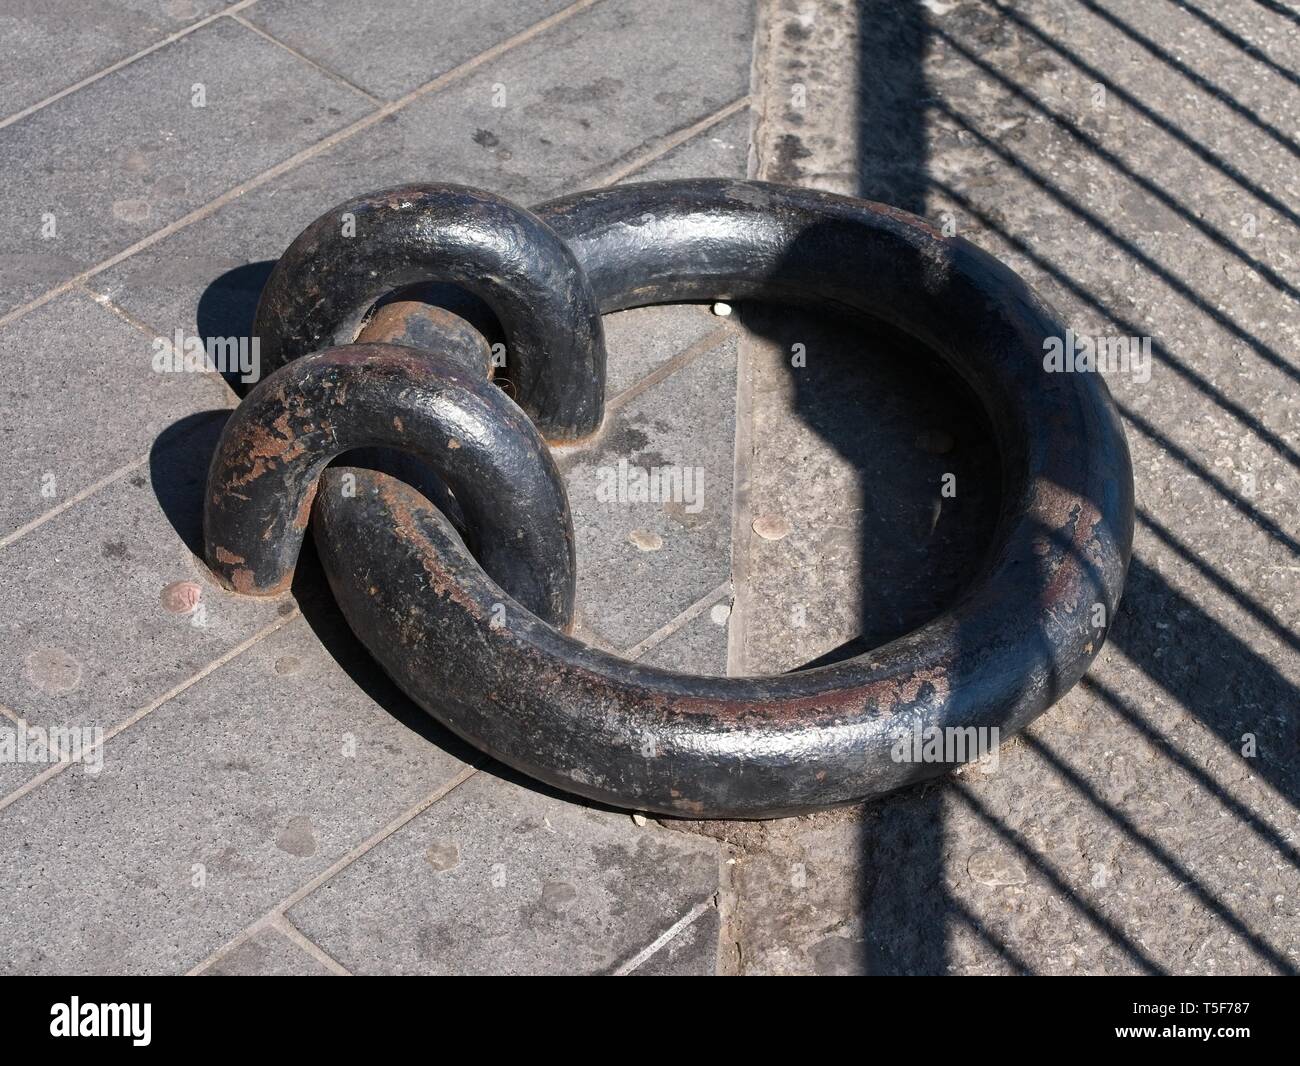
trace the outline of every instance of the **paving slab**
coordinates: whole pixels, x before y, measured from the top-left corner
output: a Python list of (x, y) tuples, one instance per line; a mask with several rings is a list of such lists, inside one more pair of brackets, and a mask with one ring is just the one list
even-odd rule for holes
[(578, 572), (578, 607), (584, 625), (608, 645), (626, 649), (660, 628), (730, 577), (731, 508), (734, 454), (736, 339), (724, 335), (717, 346), (610, 413), (600, 437), (587, 448), (562, 449), (558, 454), (574, 519)]
[[(703, 9), (677, 1), (651, 9), (625, 0), (608, 0), (477, 68), (472, 75), (439, 90), (336, 145), (94, 278), (93, 288), (160, 330), (196, 331), (201, 336), (244, 336), (250, 331), (257, 298), (272, 263), (307, 224), (348, 197), (405, 183), (449, 181), (484, 188), (526, 205), (594, 183), (601, 166), (651, 147), (678, 129), (687, 128), (747, 91), (750, 43), (731, 34), (710, 40), (710, 62), (690, 65), (689, 92), (662, 89), (678, 63), (701, 47)], [(572, 88), (573, 71), (609, 69), (616, 59), (619, 76)], [(745, 24), (753, 16), (751, 3), (727, 0), (726, 11)], [(715, 126), (673, 150), (679, 154), (719, 136)], [(709, 174), (714, 161), (706, 151), (694, 176)], [(495, 84), (508, 87), (501, 107), (493, 107)], [(689, 170), (690, 155), (677, 168)]]
[(262, 0), (245, 15), (247, 19), (305, 56), (377, 96), (391, 101), (569, 6), (571, 0), (511, 0), (507, 3), (482, 4), (471, 0), (447, 0), (434, 6), (414, 0), (378, 5), (366, 11), (364, 47), (358, 47), (356, 5), (345, 0), (308, 0), (304, 3), (281, 0)]
[(0, 311), (8, 311), (145, 237), (374, 108), (368, 100), (234, 20), (220, 19), (0, 130), (11, 195), (0, 210)]
[(6, 5), (0, 16), (0, 40), (4, 40), (4, 63), (0, 70), (0, 119), (27, 108), (180, 31), (226, 6), (229, 0), (142, 0), (107, 7), (92, 0), (63, 0), (55, 4), (24, 0)]
[[(20, 740), (19, 733), (28, 730), (27, 723), (20, 719), (16, 721), (7, 715), (0, 715), (0, 798), (6, 797), (29, 782), (39, 774), (48, 770), (53, 763), (60, 761), (63, 751), (62, 747), (53, 757), (49, 754), (48, 734), (41, 734), (46, 740), (43, 751), (40, 745), (30, 745)], [(33, 736), (27, 731), (27, 738)]]
[(0, 457), (0, 539), (70, 499), (118, 469), (147, 455), (156, 435), (185, 416), (230, 405), (230, 394), (221, 380), (208, 373), (158, 373), (154, 368), (154, 340), (81, 292), (69, 292), (0, 329), (0, 360), (6, 371), (0, 390), (0, 406), (13, 415), (0, 428), (5, 450)]
[(710, 906), (698, 917), (642, 963), (627, 972), (634, 976), (713, 976), (717, 968), (717, 947), (720, 929), (719, 915), (716, 907)]
[(608, 354), (606, 395), (610, 400), (637, 384), (671, 360), (683, 355), (697, 345), (710, 343), (706, 338), (719, 336), (723, 327), (721, 321), (703, 304), (680, 304), (637, 308), (604, 316), (603, 321)]
[(67, 770), (0, 813), (0, 889), (6, 901), (0, 928), (8, 948), (0, 968), (9, 973), (175, 973), (188, 971), (363, 842), (449, 783), (464, 767), (461, 747), (391, 689), (363, 688), (337, 659), (356, 669), (347, 652), (351, 638), (323, 615), (312, 621), (294, 620), (108, 742), (100, 772), (90, 775)]
[(672, 0), (650, 7), (631, 0), (604, 0), (437, 94), (423, 113), (454, 138), (465, 138), (480, 146), (470, 184), (511, 194), (511, 188), (523, 182), (540, 184), (548, 194), (606, 183), (606, 175), (748, 94), (754, 5), (750, 0), (724, 0), (708, 5)]
[(700, 177), (747, 177), (749, 146), (753, 119), (749, 108), (742, 109), (709, 127), (639, 171), (632, 180), (643, 181), (680, 179)]
[(41, 525), (2, 550), (8, 578), (0, 589), (0, 635), (8, 652), (0, 661), (0, 702), (33, 724), (111, 728), (206, 667), (294, 607), (291, 597), (260, 599), (232, 595), (215, 583), (199, 560), (202, 493), (210, 457), (227, 411), (217, 410), (186, 416), (163, 431), (154, 442), (146, 463)]
[(335, 976), (334, 972), (276, 929), (266, 929), (254, 935), (201, 971), (201, 976)]
[(724, 591), (679, 629), (636, 658), (638, 662), (678, 672), (710, 676), (725, 676), (728, 672), (728, 649), (729, 623), (733, 599), (729, 585)]
[(653, 823), (637, 828), (627, 814), (597, 810), (481, 771), (290, 910), (292, 922), (353, 974), (603, 973), (628, 962), (718, 889), (719, 851), (713, 842), (670, 832)]

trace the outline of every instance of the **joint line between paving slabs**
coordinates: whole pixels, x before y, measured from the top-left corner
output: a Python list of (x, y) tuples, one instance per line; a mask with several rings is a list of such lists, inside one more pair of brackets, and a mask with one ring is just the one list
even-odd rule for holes
[(750, 611), (751, 585), (750, 581), (752, 510), (751, 493), (754, 453), (752, 417), (752, 339), (743, 335), (738, 346), (734, 446), (731, 558), (732, 609), (728, 619), (727, 648), (727, 676), (748, 676), (747, 627)]
[(770, 38), (776, 18), (774, 11), (776, 0), (757, 0), (755, 27), (752, 47), (750, 73), (750, 97), (753, 102), (749, 151), (747, 155), (747, 175), (750, 180), (764, 180), (767, 170), (760, 133), (769, 126), (768, 109), (768, 58), (772, 53)]
[(622, 653), (622, 657), (631, 660), (636, 660), (673, 635), (729, 593), (731, 582), (728, 578), (657, 630)]
[(0, 539), (0, 549), (7, 547), (16, 541), (74, 505), (144, 465), (150, 458), (146, 455), (121, 467), (83, 489), (54, 507), (26, 523)]
[(263, 628), (160, 696), (138, 709), (121, 722), (105, 732), (101, 740), (85, 749), (76, 760), (66, 758), (52, 765), (0, 800), (0, 812), (41, 785), (100, 749), (119, 734), (244, 652), (298, 617), (300, 613), (296, 606), (291, 611)]
[(642, 965), (680, 934), (706, 912), (714, 906), (713, 900), (709, 899), (698, 904), (631, 959), (613, 971), (612, 976), (627, 976)]
[[(128, 325), (152, 340), (164, 339), (168, 349), (180, 358), (184, 353), (176, 350), (175, 344), (165, 338), (163, 333), (118, 305), (106, 294), (90, 287), (84, 280), (76, 287), (98, 305), (116, 316)], [(210, 363), (206, 361), (200, 373), (208, 375), (225, 385), (225, 377)]]
[(606, 401), (606, 417), (652, 387), (660, 383), (698, 358), (722, 345), (728, 339), (729, 331), (726, 326), (720, 326), (693, 343), (681, 352), (629, 387)]
[(440, 786), (288, 896), (188, 971), (186, 976), (196, 976), (265, 928), (274, 927), (287, 911), (399, 830), (423, 812), (476, 774), (487, 760), (487, 756), (481, 756), (476, 761), (469, 763), (449, 781)]
[(241, 0), (222, 11), (215, 12), (125, 58), (110, 65), (0, 121), (0, 130), (99, 80), (180, 39), (227, 15), (231, 15), (253, 4), (257, 0)]
[[(728, 619), (727, 642), (727, 676), (745, 676), (749, 674), (747, 658), (747, 630), (752, 592), (750, 578), (752, 505), (751, 501), (752, 469), (754, 460), (753, 387), (754, 339), (744, 331), (738, 342), (735, 414), (731, 548), (732, 609)], [(757, 5), (750, 74), (751, 121), (749, 150), (747, 154), (747, 174), (750, 179), (764, 179), (766, 168), (762, 150), (762, 132), (767, 124), (767, 71), (768, 41), (774, 22), (769, 0), (761, 0)]]
[[(163, 337), (162, 333), (152, 328), (130, 312), (119, 306), (106, 294), (97, 290), (83, 282), (74, 287), (101, 307), (108, 311), (139, 332), (152, 339)], [(168, 342), (168, 348), (174, 349), (174, 345)]]
[[(83, 282), (76, 287), (96, 303), (151, 340), (164, 340), (168, 349), (178, 358), (184, 355), (162, 332), (115, 303), (108, 295)], [(227, 399), (231, 399), (231, 393), (222, 374), (209, 360), (206, 360), (200, 372), (222, 383)]]
[(59, 284), (32, 300), (0, 316), (0, 326), (6, 325), (141, 251), (215, 212), (225, 205), (376, 124), (392, 114), (399, 112), (415, 101), (468, 75), (481, 66), (596, 4), (600, 0), (577, 0), (577, 2), (485, 51), (396, 100), (385, 104), (354, 122), (256, 175), (95, 265)]
[(276, 931), (333, 973), (340, 976), (354, 976), (350, 971), (299, 930), (286, 916), (280, 913), (270, 924)]
[(750, 104), (750, 96), (746, 94), (708, 115), (678, 130), (664, 135), (654, 140), (649, 148), (644, 150), (633, 150), (636, 154), (632, 160), (604, 170), (597, 170), (586, 180), (598, 185), (614, 184), (629, 177), (695, 137), (727, 119)]
[(363, 97), (376, 106), (381, 106), (386, 102), (381, 98), (373, 95), (341, 74), (311, 58), (235, 12), (228, 12), (230, 19), (251, 31), (345, 87)]
[[(0, 538), (0, 549), (6, 548), (78, 503), (86, 499), (149, 462), (152, 453), (150, 452), (111, 472), (54, 507)], [(78, 289), (101, 306), (147, 336), (156, 337), (161, 335), (133, 316), (114, 305), (110, 299), (83, 285), (78, 285)], [(231, 396), (223, 377), (215, 368), (208, 366), (203, 372), (220, 382), (223, 387), (223, 394), (229, 408)], [(168, 348), (174, 350), (175, 346), (169, 343)]]

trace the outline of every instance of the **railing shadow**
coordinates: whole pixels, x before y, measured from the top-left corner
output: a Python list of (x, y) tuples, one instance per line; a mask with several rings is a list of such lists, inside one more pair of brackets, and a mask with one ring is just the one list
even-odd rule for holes
[[(984, 213), (952, 183), (931, 179), (924, 127), (927, 112), (945, 116), (1004, 166), (1014, 170), (1202, 314), (1291, 381), (1300, 380), (1295, 364), (1028, 162), (987, 137), (958, 110), (932, 97), (921, 66), (927, 39), (939, 33), (980, 72), (979, 76), (1052, 122), (1063, 118), (944, 31), (933, 30), (920, 3), (888, 4), (859, 1), (858, 194), (925, 215), (927, 191), (940, 192), (1127, 335), (1143, 334), (1086, 284), (1068, 275)], [(1088, 891), (1048, 862), (981, 797), (978, 787), (959, 780), (943, 786), (924, 785), (889, 797), (863, 812), (859, 869), (864, 935), (860, 968), (872, 973), (945, 973), (949, 965), (949, 928), (960, 923), (1014, 972), (1032, 972), (1035, 962), (999, 937), (968, 905), (946, 889), (945, 809), (962, 810), (1015, 852), (1141, 972), (1164, 973), (1165, 965), (1090, 902)], [(1260, 741), (1249, 767), (1293, 807), (1300, 807), (1299, 722), (1300, 693), (1269, 660), (1168, 583), (1140, 548), (1132, 562), (1124, 601), (1108, 639), (1238, 758), (1246, 734)], [(1031, 757), (1053, 772), (1073, 800), (1085, 803), (1175, 879), (1251, 951), (1262, 969), (1295, 973), (1296, 964), (1231, 909), (1222, 885), (1210, 884), (1144, 826), (1104, 799), (1091, 782), (1044, 742), (1030, 735), (1025, 742)], [(856, 393), (831, 352), (823, 377), (791, 370), (796, 414), (859, 473), (867, 487), (861, 507), (878, 509), (877, 492), (897, 511), (912, 506), (895, 483), (881, 490), (869, 432), (849, 412), (880, 402), (867, 386)], [(1281, 860), (1300, 869), (1300, 852), (1270, 821), (1240, 800), (1192, 757), (1178, 749), (1120, 693), (1092, 677), (1082, 684), (1149, 741)], [(994, 12), (1099, 81), (1190, 152), (1285, 218), (1300, 218), (1294, 209), (1250, 180), (1229, 160), (1210, 150), (1022, 15), (990, 0)], [(1286, 297), (1297, 295), (1293, 284), (1179, 201), (1172, 191), (1109, 151), (1101, 139), (1065, 119), (1066, 127), (1084, 152), (1147, 191), (1223, 253), (1241, 260)], [(1297, 537), (1178, 445), (1148, 410), (1122, 409), (1130, 432), (1136, 430), (1198, 478), (1206, 488), (1292, 553), (1300, 554)], [(1139, 512), (1139, 531), (1174, 552), (1274, 638), (1295, 651), (1300, 638), (1268, 610), (1183, 543), (1174, 520)], [(925, 582), (894, 572), (885, 622), (876, 596), (863, 596), (862, 637), (813, 660), (819, 664), (859, 653), (897, 633), (887, 620), (918, 622), (938, 608), (919, 591)], [(1300, 457), (1280, 427), (1269, 426), (1192, 363), (1159, 345), (1158, 360), (1294, 466)], [(1276, 140), (1279, 131), (1179, 60), (1170, 69), (1220, 101), (1257, 132)], [(784, 316), (749, 313), (744, 324), (786, 346), (810, 327)], [(887, 540), (867, 522), (858, 548), (865, 571), (876, 557), (896, 561)], [(1115, 17), (1107, 20), (1147, 54), (1166, 62), (1174, 57)], [(885, 345), (869, 332), (859, 347), (879, 346), (884, 358), (920, 359), (902, 340)], [(921, 477), (921, 467), (890, 463), (896, 482)], [(954, 587), (936, 582), (929, 587), (951, 597)], [(903, 92), (910, 97), (905, 108), (889, 107)], [(952, 436), (961, 441), (973, 430), (970, 422)], [(886, 589), (869, 572), (865, 586)]]

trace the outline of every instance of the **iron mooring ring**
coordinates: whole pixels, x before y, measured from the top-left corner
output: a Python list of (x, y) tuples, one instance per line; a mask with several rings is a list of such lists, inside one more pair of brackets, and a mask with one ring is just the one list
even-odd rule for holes
[[(1133, 481), (1127, 445), (1105, 384), (1097, 374), (1046, 372), (1044, 342), (1065, 332), (1054, 315), (1013, 272), (973, 246), (897, 209), (828, 193), (747, 181), (691, 180), (627, 185), (564, 197), (526, 211), (490, 195), (454, 185), (411, 186), (348, 201), (314, 222), (281, 258), (261, 298), (255, 330), (276, 371), (249, 394), (222, 436), (210, 478), (205, 519), (208, 563), (234, 585), (231, 558), (274, 560), (243, 591), (283, 586), (301, 538), (309, 487), (330, 457), (363, 443), (417, 450), (444, 476), (464, 514), (464, 536), (424, 494), (376, 470), (329, 468), (315, 497), (312, 525), (328, 581), (352, 629), (388, 673), (425, 710), (480, 749), (535, 778), (606, 804), (691, 817), (775, 817), (870, 798), (949, 770), (954, 763), (896, 760), (898, 738), (920, 730), (1021, 729), (1074, 686), (1100, 649), (1121, 596), (1133, 534)], [(603, 407), (605, 351), (598, 315), (651, 303), (742, 298), (781, 300), (861, 313), (894, 325), (941, 355), (971, 387), (994, 427), (1001, 461), (1002, 506), (992, 548), (959, 601), (923, 627), (853, 659), (774, 677), (707, 678), (639, 665), (584, 645), (565, 633), (572, 613), (572, 530), (561, 483), (529, 420), (552, 439), (571, 439), (599, 428)], [(449, 280), (487, 301), (504, 330), (519, 407), (493, 387), (472, 383), (463, 355), (371, 345), (309, 353), (355, 339), (374, 303), (402, 285)], [(447, 465), (448, 442), (481, 430), (472, 464)], [(321, 391), (340, 361), (351, 369), (347, 394)], [(265, 483), (254, 506), (232, 506), (226, 496)], [(405, 416), (433, 405), (434, 413), (409, 426)], [(461, 343), (452, 329), (439, 350)], [(356, 492), (338, 490), (349, 474)]]

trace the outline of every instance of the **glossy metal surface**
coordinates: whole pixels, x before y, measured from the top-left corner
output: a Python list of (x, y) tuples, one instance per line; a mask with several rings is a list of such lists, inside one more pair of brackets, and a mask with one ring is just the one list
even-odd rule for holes
[[(427, 264), (498, 308), (511, 355), (525, 350), (523, 382), (563, 382), (520, 398), (563, 438), (590, 425), (591, 382), (603, 380), (603, 345), (591, 343), (588, 295), (600, 312), (675, 300), (757, 298), (851, 310), (889, 321), (940, 353), (972, 387), (999, 434), (1003, 507), (993, 549), (961, 600), (926, 626), (852, 660), (773, 678), (701, 678), (639, 666), (581, 645), (511, 596), (519, 577), (475, 560), (440, 513), (416, 492), (382, 474), (357, 470), (358, 496), (351, 502), (323, 493), (316, 505), (318, 544), (332, 588), (353, 629), (394, 679), (429, 712), (480, 748), (533, 776), (593, 799), (628, 807), (696, 817), (771, 817), (870, 797), (950, 769), (951, 763), (898, 761), (898, 739), (919, 729), (998, 729), (1002, 738), (1023, 727), (1075, 684), (1101, 646), (1122, 590), (1132, 537), (1133, 487), (1127, 447), (1105, 384), (1095, 374), (1050, 374), (1043, 368), (1044, 341), (1065, 329), (1018, 277), (982, 251), (896, 209), (830, 194), (753, 182), (698, 180), (623, 186), (567, 197), (532, 209), (543, 235), (535, 256), (513, 230), (519, 215), (469, 230), (467, 261), (481, 264), (509, 246), (511, 278), (450, 266), (440, 256), (461, 253), (461, 243), (423, 246), (419, 218), (440, 216), (442, 196), (461, 204), (465, 190), (424, 185), (371, 196), (378, 237), (351, 247), (356, 263), (414, 262), (412, 270), (379, 270), (384, 285), (411, 283)], [(277, 269), (258, 315), (263, 347), (290, 356), (320, 340), (290, 310), (327, 304), (340, 291), (344, 305), (323, 314), (332, 342), (380, 296), (373, 285), (331, 287), (329, 247), (314, 261), (303, 235)], [(566, 281), (575, 299), (536, 295), (561, 260), (581, 274)], [(455, 495), (467, 507), (473, 488)]]

